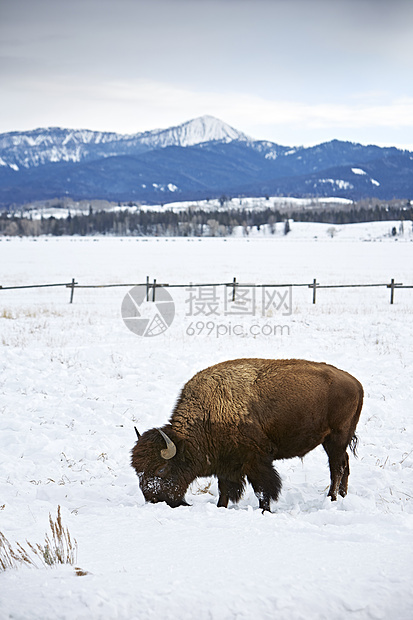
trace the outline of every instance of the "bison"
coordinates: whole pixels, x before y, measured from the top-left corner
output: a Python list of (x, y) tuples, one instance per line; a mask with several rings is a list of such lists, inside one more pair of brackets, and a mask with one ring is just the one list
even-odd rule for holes
[(357, 442), (355, 431), (363, 403), (363, 389), (358, 380), (346, 372), (328, 364), (302, 360), (238, 359), (220, 363), (199, 372), (184, 385), (168, 424), (160, 428), (153, 428), (140, 435), (132, 451), (132, 466), (136, 471), (145, 500), (151, 502), (165, 502), (172, 507), (188, 505), (184, 499), (189, 484), (198, 477), (217, 476), (219, 494), (218, 507), (227, 507), (229, 501), (239, 502), (248, 479), (263, 511), (269, 511), (271, 500), (277, 501), (281, 488), (281, 478), (272, 465), (274, 460), (302, 457), (321, 443), (328, 455), (331, 478), (331, 483), (328, 495), (335, 501), (338, 493), (343, 497), (347, 494), (349, 471), (348, 445), (355, 454)]

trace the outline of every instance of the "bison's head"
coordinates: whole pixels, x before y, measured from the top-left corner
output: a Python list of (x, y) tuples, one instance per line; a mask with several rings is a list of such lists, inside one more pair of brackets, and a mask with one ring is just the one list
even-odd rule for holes
[(170, 437), (175, 435), (169, 426), (165, 432), (161, 429), (151, 429), (139, 437), (132, 451), (132, 466), (138, 475), (140, 487), (146, 501), (154, 503), (159, 502), (165, 502), (172, 507), (187, 505), (184, 498), (188, 485), (192, 480), (188, 478), (188, 469), (185, 462), (183, 448), (177, 440), (173, 441)]

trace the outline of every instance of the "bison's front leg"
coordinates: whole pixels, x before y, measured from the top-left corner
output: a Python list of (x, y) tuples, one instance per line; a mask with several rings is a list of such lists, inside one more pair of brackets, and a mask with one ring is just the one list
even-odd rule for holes
[(219, 477), (218, 480), (219, 494), (218, 507), (227, 507), (229, 500), (235, 503), (239, 501), (242, 496), (244, 490), (245, 482), (242, 477), (237, 481), (232, 481)]
[(277, 471), (273, 468), (271, 459), (270, 461), (265, 461), (257, 462), (253, 465), (249, 466), (247, 473), (247, 477), (253, 488), (255, 494), (259, 501), (259, 506), (263, 511), (270, 511), (270, 504), (271, 500), (277, 501), (282, 485), (280, 477)]

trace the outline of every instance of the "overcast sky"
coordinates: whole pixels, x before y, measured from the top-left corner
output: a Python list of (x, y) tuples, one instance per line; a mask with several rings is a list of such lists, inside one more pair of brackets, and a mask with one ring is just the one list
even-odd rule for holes
[(174, 125), (205, 114), (213, 115), (256, 139), (266, 139), (286, 145), (310, 145), (335, 138), (359, 142), (401, 146), (413, 150), (413, 0), (0, 0), (0, 132), (51, 126), (105, 130), (130, 133)]

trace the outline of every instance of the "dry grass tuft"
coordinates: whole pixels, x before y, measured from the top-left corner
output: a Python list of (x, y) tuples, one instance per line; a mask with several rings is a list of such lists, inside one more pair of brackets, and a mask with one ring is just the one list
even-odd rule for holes
[(12, 312), (7, 309), (3, 309), (0, 313), (0, 320), (1, 318), (6, 319), (14, 319)]
[[(58, 506), (56, 522), (49, 513), (49, 521), (51, 533), (46, 533), (44, 544), (26, 542), (27, 546), (26, 548), (18, 542), (14, 549), (5, 536), (0, 531), (0, 570), (5, 570), (11, 568), (16, 568), (21, 565), (32, 566), (38, 568), (42, 566), (47, 567), (53, 566), (59, 564), (65, 564), (74, 565), (77, 557), (77, 544), (76, 540), (71, 538), (68, 528), (64, 528), (61, 518), (60, 506)], [(81, 569), (75, 568), (76, 575), (83, 575), (87, 573)]]
[(41, 306), (37, 307), (22, 307), (16, 308), (12, 310), (8, 308), (3, 308), (0, 312), (0, 319), (7, 319), (14, 320), (22, 318), (31, 319), (36, 319), (52, 317), (63, 317), (64, 315), (62, 311), (52, 308)]
[(214, 480), (209, 480), (211, 481), (206, 482), (202, 487), (198, 481), (197, 482), (197, 488), (195, 492), (196, 495), (206, 494), (215, 495), (211, 492), (211, 488), (213, 481)]

